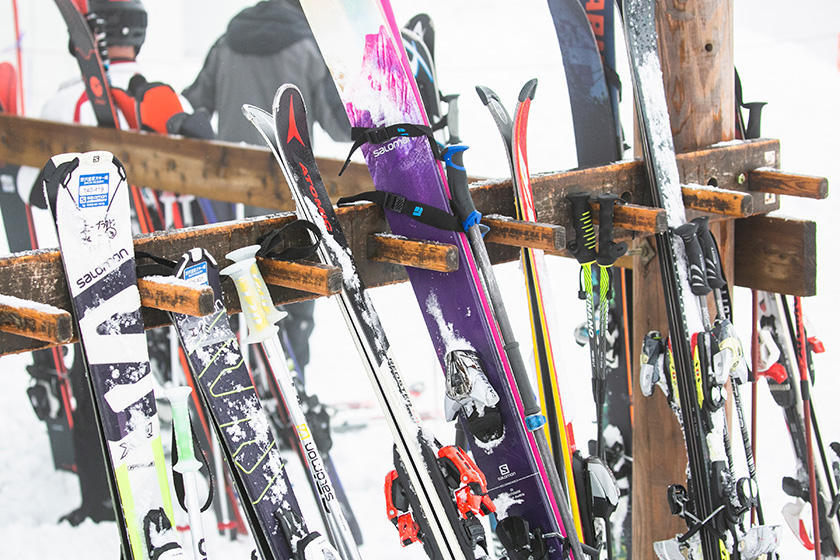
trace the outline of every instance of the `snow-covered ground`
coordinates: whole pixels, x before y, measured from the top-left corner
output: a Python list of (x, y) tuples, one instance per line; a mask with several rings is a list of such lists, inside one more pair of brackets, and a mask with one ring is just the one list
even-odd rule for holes
[[(472, 174), (494, 177), (507, 175), (507, 163), (491, 119), (473, 91), (476, 84), (490, 86), (511, 109), (519, 89), (526, 80), (537, 76), (541, 82), (531, 112), (530, 144), (532, 173), (574, 167), (574, 147), (559, 51), (545, 3), (538, 0), (506, 1), (394, 0), (398, 22), (425, 10), (436, 23), (440, 83), (445, 93), (461, 92), (462, 136), (471, 147), (466, 160)], [(816, 0), (799, 9), (784, 0), (736, 0), (735, 5), (735, 58), (743, 82), (745, 99), (766, 101), (763, 136), (782, 139), (782, 169), (829, 177), (829, 184), (840, 177), (837, 132), (840, 121), (840, 73), (839, 62), (840, 6), (835, 0)], [(44, 425), (37, 420), (26, 398), (28, 355), (0, 357), (5, 384), (0, 403), (0, 558), (114, 559), (119, 553), (114, 525), (86, 522), (76, 529), (55, 521), (80, 503), (76, 476), (53, 470)], [(388, 430), (372, 408), (355, 413), (338, 412), (333, 425), (366, 417), (364, 429), (336, 432), (332, 453), (365, 535), (364, 558), (425, 558), (417, 545), (403, 550), (384, 514), (382, 483), (391, 461)], [(145, 0), (152, 24), (141, 57), (150, 79), (168, 81), (178, 90), (188, 85), (196, 74), (206, 52), (233, 13), (252, 2), (241, 0)], [(835, 202), (784, 199), (782, 213), (818, 221), (819, 295), (804, 302), (812, 333), (824, 341), (829, 351), (818, 357), (817, 404), (825, 440), (839, 439), (840, 412), (832, 403), (840, 388), (834, 369), (840, 338), (835, 315), (840, 294), (831, 291), (836, 270), (829, 248), (839, 232), (833, 213)], [(451, 441), (450, 428), (441, 419), (442, 379), (410, 288), (402, 284), (371, 291), (407, 384), (424, 383), (425, 390), (416, 405), (433, 419), (428, 423), (443, 441)], [(77, 74), (77, 66), (67, 53), (65, 30), (53, 3), (47, 0), (29, 0), (20, 4), (27, 114), (34, 117), (60, 82)], [(335, 303), (325, 298), (317, 304), (312, 361), (307, 371), (307, 387), (327, 403), (374, 400)], [(560, 351), (576, 402), (575, 431), (580, 443), (593, 434), (587, 350), (575, 346), (570, 333), (585, 313), (577, 298), (577, 265), (564, 259), (551, 260), (553, 290), (562, 307)], [(781, 477), (792, 472), (793, 460), (780, 411), (763, 385), (760, 389), (759, 474), (765, 511), (770, 523), (782, 523), (780, 508), (788, 500), (781, 490)], [(521, 342), (530, 341), (520, 272), (515, 263), (496, 267)], [(209, 530), (209, 558), (247, 559), (252, 549), (246, 538), (231, 542)], [(0, 2), (0, 60), (13, 60), (9, 2)], [(296, 458), (291, 457), (288, 465), (315, 526), (320, 524)], [(739, 332), (749, 334), (749, 292), (737, 290)], [(805, 552), (785, 528), (783, 558), (806, 558)], [(323, 154), (343, 157), (347, 149), (318, 136), (317, 145)], [(629, 86), (625, 71), (625, 123), (630, 123)], [(212, 527), (216, 520), (208, 513), (204, 526)]]

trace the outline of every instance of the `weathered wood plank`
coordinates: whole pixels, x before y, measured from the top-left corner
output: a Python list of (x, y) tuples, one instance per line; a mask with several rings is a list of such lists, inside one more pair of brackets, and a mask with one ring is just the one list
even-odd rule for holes
[(138, 285), (142, 306), (194, 316), (205, 316), (215, 312), (213, 290), (209, 286), (189, 285), (183, 282), (173, 283), (171, 278), (152, 276), (138, 279)]
[(368, 237), (367, 244), (367, 260), (390, 263), (441, 272), (451, 272), (457, 270), (459, 265), (459, 259), (458, 250), (456, 246), (441, 243), (415, 240), (384, 234), (375, 234)]
[(811, 221), (767, 216), (756, 216), (735, 222), (735, 268), (734, 281), (736, 285), (761, 290), (805, 297), (817, 294), (816, 278), (816, 223)]
[(828, 180), (824, 177), (796, 174), (770, 168), (759, 168), (748, 173), (747, 178), (750, 190), (768, 193), (788, 195), (817, 199), (825, 199), (828, 195)]
[(683, 199), (686, 209), (725, 215), (731, 217), (746, 217), (752, 215), (754, 211), (754, 205), (753, 196), (748, 193), (726, 190), (698, 185), (682, 187)]
[(13, 297), (4, 296), (0, 298), (0, 331), (51, 343), (62, 344), (69, 342), (73, 336), (73, 322), (72, 315), (67, 311), (50, 306), (43, 305)]
[(562, 251), (566, 245), (565, 228), (555, 225), (517, 220), (496, 214), (483, 217), (482, 223), (490, 228), (484, 236), (485, 241), (520, 248), (536, 249), (546, 251)]
[(329, 296), (342, 292), (342, 272), (340, 268), (313, 262), (298, 262), (280, 261), (268, 258), (257, 257), (257, 262), (265, 281), (267, 285), (274, 285), (312, 293), (321, 296)]
[[(54, 154), (102, 149), (112, 151), (126, 166), (131, 183), (157, 189), (292, 212), (294, 206), (278, 166), (267, 149), (233, 144), (58, 123), (0, 114), (0, 161), (41, 168)], [(591, 192), (613, 192), (632, 204), (651, 206), (642, 162), (637, 159), (599, 167), (536, 175), (532, 179), (538, 222), (567, 226), (562, 217), (569, 213), (564, 198), (567, 193), (583, 190)], [(746, 191), (750, 185), (745, 179), (748, 171), (774, 165), (779, 159), (779, 141), (762, 139), (714, 146), (679, 155), (678, 162), (682, 182), (686, 184), (715, 185), (724, 189)], [(353, 162), (339, 179), (338, 172), (343, 162), (319, 157), (318, 165), (332, 200), (373, 188), (367, 167)], [(477, 208), (485, 214), (515, 215), (510, 179), (480, 183), (473, 195)]]
[[(125, 165), (128, 178), (133, 184), (184, 194), (190, 194), (227, 202), (239, 202), (264, 208), (289, 211), (294, 210), (294, 204), (279, 166), (267, 148), (138, 132), (116, 130), (60, 123), (0, 114), (0, 161), (40, 168), (55, 154), (96, 150), (109, 150)], [(342, 163), (334, 160), (318, 159), (319, 168), (331, 198), (374, 188), (365, 164), (351, 163), (338, 181), (338, 172)]]

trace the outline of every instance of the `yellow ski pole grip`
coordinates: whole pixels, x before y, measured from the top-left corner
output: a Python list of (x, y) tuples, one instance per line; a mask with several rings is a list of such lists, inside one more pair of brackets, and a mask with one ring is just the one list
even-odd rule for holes
[(229, 266), (221, 270), (220, 273), (231, 277), (236, 288), (248, 330), (248, 334), (241, 344), (250, 344), (263, 341), (276, 335), (280, 329), (269, 319), (266, 313), (266, 306), (263, 300), (267, 295), (267, 289), (261, 293), (255, 278), (260, 276), (254, 255), (258, 246), (250, 246), (229, 253), (225, 256), (234, 262)]

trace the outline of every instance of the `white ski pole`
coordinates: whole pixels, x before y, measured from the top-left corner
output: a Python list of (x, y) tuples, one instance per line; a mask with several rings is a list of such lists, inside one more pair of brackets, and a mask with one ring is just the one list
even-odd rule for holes
[(192, 434), (188, 404), (191, 388), (184, 386), (171, 388), (166, 390), (166, 396), (171, 404), (172, 418), (175, 435), (175, 443), (178, 454), (178, 463), (172, 466), (174, 470), (183, 476), (186, 503), (189, 520), (194, 560), (207, 560), (203, 527), (201, 519), (201, 509), (198, 498), (197, 473), (201, 466), (201, 462), (196, 459), (194, 452)]
[(234, 280), (249, 333), (242, 344), (261, 343), (268, 359), (269, 368), (274, 376), (293, 423), (301, 446), (307, 458), (308, 471), (319, 491), (320, 497), (319, 505), (324, 513), (333, 545), (340, 549), (340, 555), (345, 560), (362, 560), (354, 539), (334, 492), (332, 483), (326, 470), (301, 406), (278, 336), (279, 328), (274, 324), (284, 317), (285, 313), (278, 311), (271, 300), (267, 287), (257, 265), (255, 256), (260, 247), (252, 245), (231, 252), (225, 256), (235, 263), (219, 271)]

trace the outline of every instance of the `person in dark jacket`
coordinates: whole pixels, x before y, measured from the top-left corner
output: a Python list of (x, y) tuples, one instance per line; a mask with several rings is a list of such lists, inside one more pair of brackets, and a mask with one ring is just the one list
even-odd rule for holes
[[(196, 109), (203, 108), (218, 115), (218, 140), (263, 145), (263, 141), (254, 127), (242, 114), (241, 105), (250, 104), (270, 111), (275, 93), (283, 83), (293, 83), (299, 88), (307, 106), (311, 136), (313, 123), (317, 122), (336, 141), (350, 141), (350, 125), (340, 98), (298, 0), (265, 0), (243, 10), (232, 18), (225, 33), (212, 46), (194, 83), (184, 90), (183, 94)], [(289, 315), (282, 323), (289, 337), (294, 356), (301, 370), (309, 361), (309, 337), (314, 327), (314, 300), (284, 306)], [(245, 206), (245, 216), (258, 216), (273, 212), (267, 209)], [(218, 220), (234, 219), (231, 209), (228, 215), (217, 212)]]
[(226, 141), (262, 145), (263, 141), (249, 121), (242, 115), (241, 106), (246, 103), (270, 110), (275, 92), (284, 83), (293, 83), (300, 89), (307, 106), (310, 124), (317, 122), (336, 141), (350, 141), (350, 126), (342, 104), (299, 3), (294, 0), (265, 0), (243, 10), (231, 20), (226, 31), (210, 49), (202, 69), (193, 84), (184, 90), (183, 94), (195, 108), (202, 107), (218, 115), (218, 139)]

